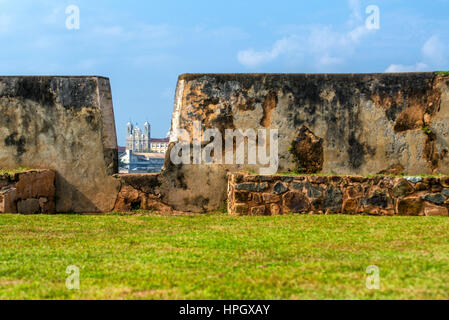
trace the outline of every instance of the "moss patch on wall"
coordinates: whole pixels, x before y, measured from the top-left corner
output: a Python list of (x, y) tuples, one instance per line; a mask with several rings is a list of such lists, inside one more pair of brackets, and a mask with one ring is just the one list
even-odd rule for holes
[(23, 172), (31, 170), (27, 168), (18, 168), (16, 169), (0, 169), (0, 176), (8, 175), (9, 176), (13, 176), (18, 173), (22, 173)]

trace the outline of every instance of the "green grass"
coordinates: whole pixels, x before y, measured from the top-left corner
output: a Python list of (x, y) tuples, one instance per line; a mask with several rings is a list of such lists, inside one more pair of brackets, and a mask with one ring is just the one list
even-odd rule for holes
[[(220, 215), (191, 216), (117, 215), (101, 216), (60, 215), (52, 216), (39, 215), (35, 216), (0, 215), (0, 299), (286, 299), (449, 299), (449, 219), (434, 217), (319, 216), (299, 215), (268, 217), (235, 217)], [(81, 275), (79, 291), (70, 291), (65, 287), (66, 269), (70, 265), (79, 266)], [(373, 264), (380, 268), (381, 288), (377, 290), (366, 290), (366, 268)]]
[(446, 75), (449, 75), (449, 71), (435, 71), (434, 73), (437, 75), (444, 75), (442, 76)]

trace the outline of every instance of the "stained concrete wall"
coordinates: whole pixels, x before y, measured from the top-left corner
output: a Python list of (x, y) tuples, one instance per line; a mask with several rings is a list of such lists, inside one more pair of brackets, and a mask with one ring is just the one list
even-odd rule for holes
[[(402, 173), (411, 175), (429, 173), (449, 173), (449, 88), (449, 77), (432, 73), (403, 73), (399, 74), (187, 74), (179, 76), (172, 123), (172, 131), (178, 128), (185, 128), (193, 135), (193, 121), (201, 121), (203, 129), (216, 127), (224, 134), (225, 129), (249, 129), (270, 128), (279, 130), (279, 171), (284, 172), (298, 168), (326, 173), (347, 174)], [(173, 165), (167, 157), (161, 190), (163, 200), (178, 210), (203, 211), (216, 209), (223, 205), (226, 198), (227, 172), (245, 169), (258, 169), (254, 166), (196, 165)], [(315, 165), (306, 168), (311, 162)]]
[(116, 134), (111, 92), (109, 78), (90, 76), (88, 77), (0, 77), (0, 169), (12, 169), (23, 167), (37, 169), (52, 169), (56, 171), (56, 212), (99, 212), (113, 210), (120, 184), (112, 175), (117, 173), (118, 165)]

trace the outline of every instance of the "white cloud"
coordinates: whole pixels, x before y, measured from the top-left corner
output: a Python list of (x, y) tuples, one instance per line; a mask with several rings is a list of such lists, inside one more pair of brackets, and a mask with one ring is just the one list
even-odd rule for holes
[(440, 68), (444, 68), (445, 63), (446, 59), (444, 54), (448, 51), (449, 47), (447, 47), (440, 41), (439, 36), (433, 35), (426, 41), (421, 49), (422, 61), (412, 65), (393, 64), (388, 67), (385, 72), (416, 72), (436, 70)]
[(252, 49), (242, 51), (238, 52), (238, 61), (242, 64), (249, 67), (255, 67), (261, 64), (269, 62), (277, 58), (282, 54), (292, 51), (300, 49), (299, 43), (298, 39), (294, 36), (282, 39), (275, 42), (271, 50), (267, 51), (256, 51)]
[(333, 57), (328, 55), (324, 55), (326, 56), (321, 57), (320, 61), (319, 61), (322, 66), (328, 66), (337, 65), (343, 63), (343, 59), (337, 57)]
[(348, 3), (349, 7), (352, 11), (349, 22), (350, 24), (359, 23), (363, 20), (362, 16), (362, 12), (361, 1), (359, 0), (349, 0)]
[(271, 61), (275, 59), (278, 55), (273, 48), (272, 50), (268, 51), (263, 51), (259, 52), (252, 49), (250, 49), (238, 52), (238, 56), (237, 57), (239, 62), (244, 65), (251, 68)]
[(429, 66), (424, 63), (420, 62), (413, 65), (409, 65), (393, 64), (388, 67), (385, 72), (388, 73), (407, 72), (417, 72), (428, 71), (428, 67)]
[[(356, 46), (366, 35), (374, 32), (374, 30), (368, 30), (365, 26), (362, 16), (361, 4), (359, 0), (349, 0), (349, 6), (352, 12), (348, 22), (351, 27), (346, 31), (334, 31), (331, 26), (307, 26), (301, 30), (291, 31), (290, 34), (275, 42), (269, 50), (259, 50), (252, 49), (242, 50), (237, 53), (237, 60), (243, 65), (249, 68), (255, 68), (261, 65), (269, 63), (283, 56), (293, 57), (307, 56), (318, 70), (322, 68), (343, 63), (347, 57), (353, 53)], [(295, 29), (289, 26), (289, 30)]]
[(440, 40), (438, 36), (434, 35), (434, 36), (430, 37), (423, 46), (421, 51), (425, 60), (437, 65), (444, 64), (445, 60), (444, 54), (447, 50), (444, 45)]

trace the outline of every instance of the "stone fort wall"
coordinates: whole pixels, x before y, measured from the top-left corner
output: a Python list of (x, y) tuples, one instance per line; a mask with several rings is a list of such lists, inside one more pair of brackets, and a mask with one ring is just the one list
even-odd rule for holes
[(109, 79), (101, 77), (0, 77), (0, 169), (15, 169), (20, 167), (36, 169), (53, 169), (56, 173), (56, 212), (105, 212), (113, 209), (121, 183), (111, 176), (117, 172), (117, 144), (111, 91)]
[[(203, 130), (210, 128), (218, 128), (224, 137), (226, 129), (279, 129), (279, 173), (301, 169), (305, 173), (321, 172), (326, 174), (353, 175), (388, 173), (415, 175), (420, 174), (449, 173), (449, 88), (449, 77), (433, 73), (401, 73), (397, 74), (186, 74), (179, 76), (172, 123), (172, 131), (179, 128), (186, 129), (193, 137), (194, 121), (200, 121)], [(173, 165), (168, 157), (165, 164), (166, 170), (162, 175), (161, 195), (164, 202), (172, 205), (175, 209), (199, 212), (214, 210), (225, 204), (227, 191), (227, 173), (242, 170), (259, 170), (260, 165), (209, 165), (205, 164)], [(172, 138), (172, 146), (176, 141)]]
[[(209, 128), (216, 128), (225, 136), (225, 129), (278, 129), (279, 172), (321, 173), (330, 175), (405, 174), (410, 176), (421, 174), (449, 174), (449, 76), (435, 73), (405, 73), (399, 74), (188, 74), (179, 76), (172, 122), (172, 133), (177, 129), (186, 129), (192, 138), (195, 134), (194, 123), (198, 121), (203, 132)], [(107, 212), (113, 210), (128, 210), (138, 206), (168, 212), (204, 212), (225, 208), (228, 195), (228, 173), (260, 169), (264, 165), (174, 164), (170, 159), (170, 150), (165, 161), (165, 169), (161, 174), (150, 176), (114, 176), (117, 172), (117, 147), (111, 91), (108, 78), (100, 77), (0, 77), (0, 169), (15, 169), (19, 167), (55, 170), (56, 212)], [(442, 193), (438, 199), (446, 196), (447, 190), (437, 191), (430, 189), (429, 194)], [(172, 134), (170, 149), (175, 146), (177, 141)], [(418, 194), (421, 203), (429, 203)], [(386, 188), (384, 194), (390, 194), (392, 189)]]

